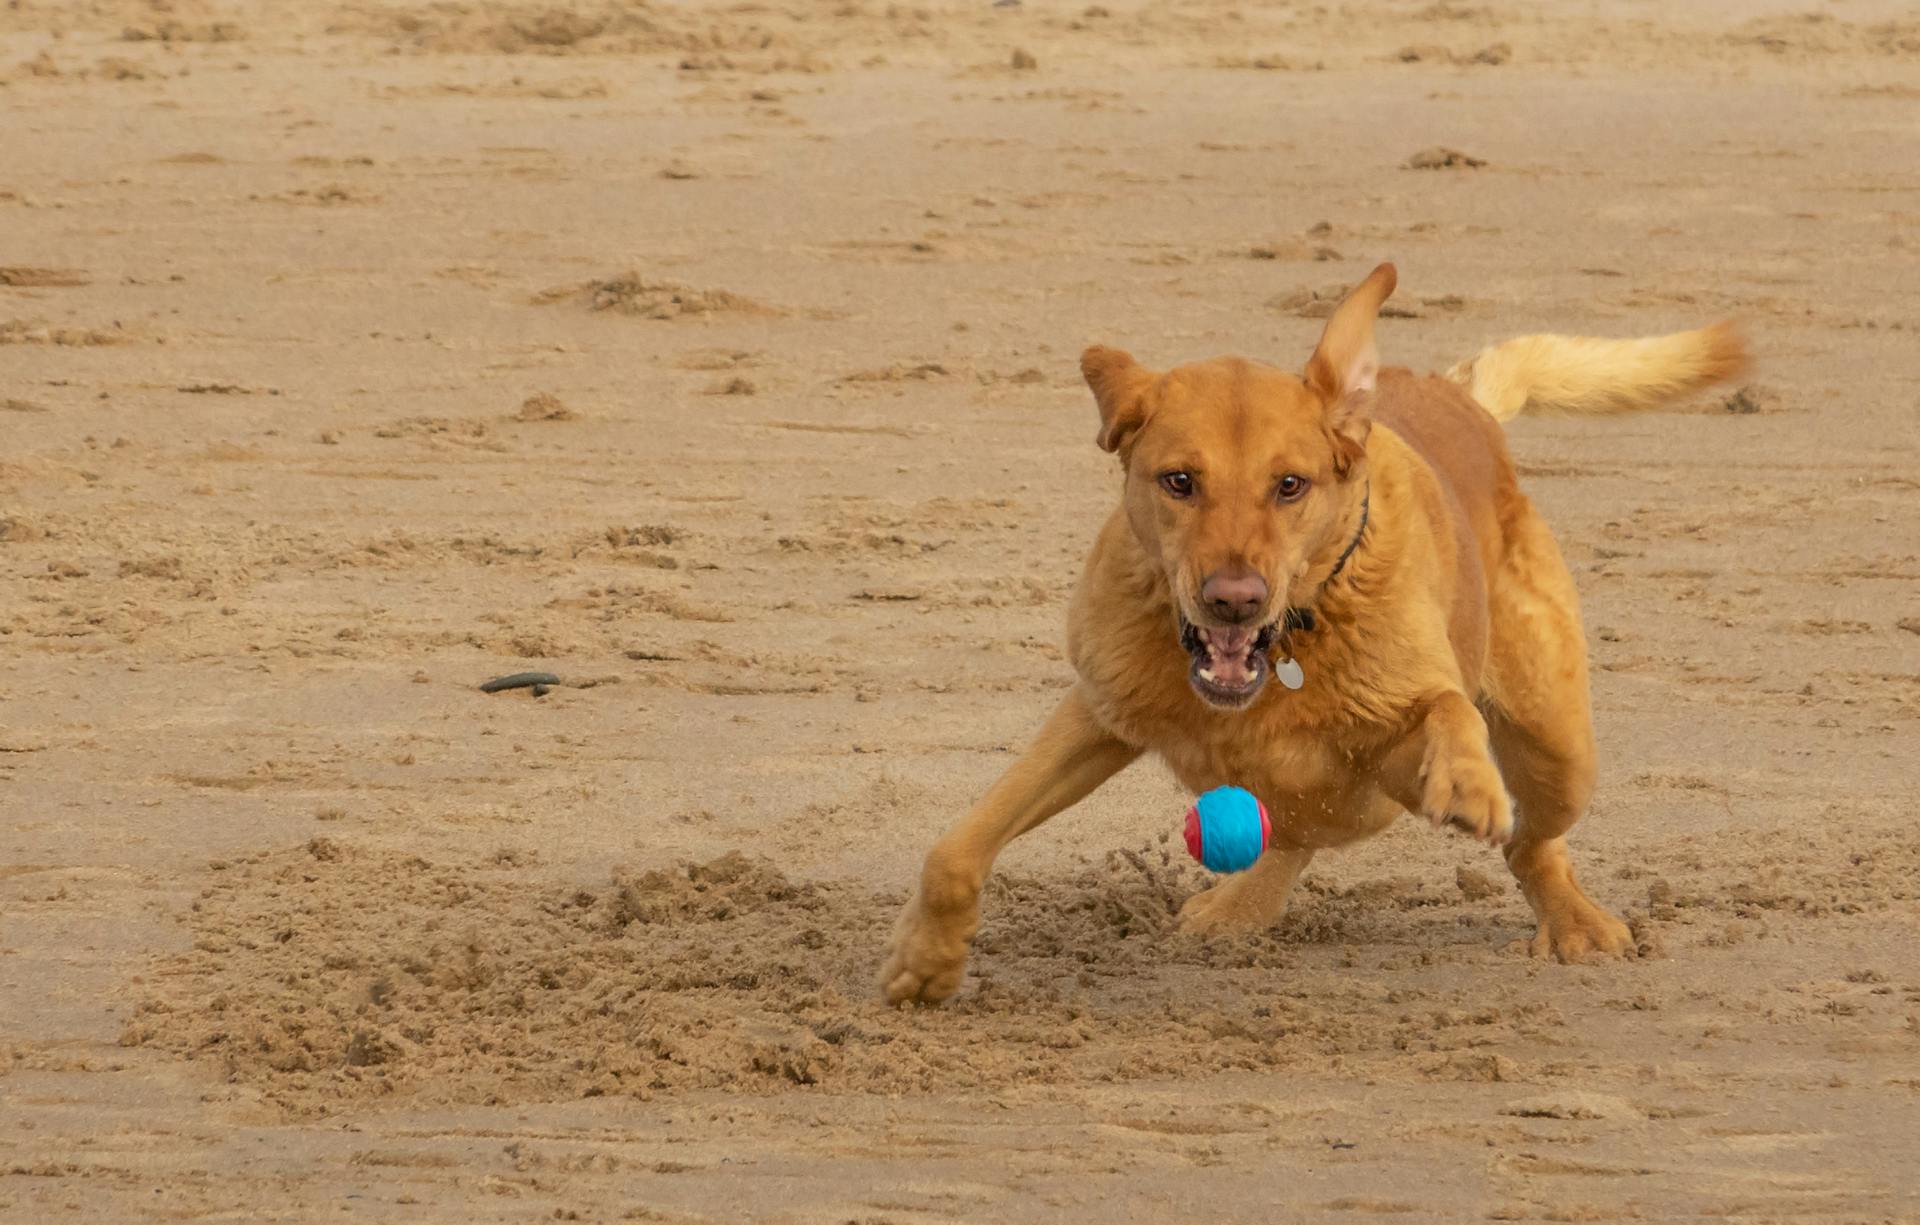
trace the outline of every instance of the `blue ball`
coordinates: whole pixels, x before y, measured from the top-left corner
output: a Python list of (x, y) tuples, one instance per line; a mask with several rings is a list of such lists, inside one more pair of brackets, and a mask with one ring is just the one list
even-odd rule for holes
[(1224, 785), (1200, 796), (1186, 816), (1185, 838), (1190, 854), (1211, 870), (1218, 872), (1237, 872), (1252, 866), (1264, 849), (1270, 837), (1271, 825), (1264, 806), (1248, 790)]

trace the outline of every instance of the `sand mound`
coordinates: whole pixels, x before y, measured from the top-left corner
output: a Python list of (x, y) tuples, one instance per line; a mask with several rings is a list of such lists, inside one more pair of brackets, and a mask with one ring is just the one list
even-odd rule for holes
[(780, 312), (746, 296), (719, 289), (699, 289), (669, 281), (651, 279), (635, 271), (610, 278), (554, 287), (537, 295), (534, 302), (544, 305), (570, 301), (586, 305), (588, 309), (661, 320), (724, 313), (775, 315)]
[[(1174, 930), (1178, 903), (1207, 879), (1165, 845), (1117, 850), (1062, 877), (995, 876), (967, 992), (943, 1010), (889, 1010), (875, 1001), (872, 978), (901, 899), (848, 883), (793, 881), (768, 861), (737, 854), (645, 872), (618, 870), (599, 888), (531, 884), (524, 852), (453, 865), (323, 839), (226, 863), (193, 908), (194, 949), (160, 967), (121, 1040), (212, 1061), (292, 1114), (324, 1113), (370, 1098), (484, 1104), (711, 1089), (766, 1094), (812, 1087), (893, 1095), (962, 1082), (976, 1087), (1164, 1078), (1343, 1061), (1403, 1080), (1517, 1075), (1514, 1059), (1473, 1054), (1489, 1044), (1511, 1052), (1561, 1025), (1557, 979), (1525, 976), (1504, 944), (1530, 929), (1519, 901), (1498, 884), (1504, 903), (1442, 876), (1398, 876), (1337, 885), (1309, 876), (1276, 933), (1199, 941)], [(1852, 844), (1825, 828), (1729, 858), (1724, 846), (1677, 841), (1674, 856), (1640, 866), (1647, 908), (1633, 914), (1644, 947), (1724, 941), (1729, 920), (1885, 910), (1911, 900), (1913, 849), (1882, 839)], [(1496, 976), (1432, 977), (1430, 967), (1463, 960), (1504, 967)], [(1723, 872), (1698, 881), (1703, 856), (1721, 860)]]
[(398, 49), (438, 54), (527, 54), (688, 52), (762, 50), (775, 44), (776, 36), (756, 23), (676, 21), (678, 13), (627, 0), (621, 3), (505, 4), (435, 3), (406, 7), (360, 4), (330, 25), (330, 32), (369, 35), (387, 40)]
[(195, 948), (156, 976), (157, 989), (131, 1019), (122, 1041), (223, 1062), (228, 1072), (293, 1113), (320, 1113), (355, 1100), (403, 1095), (426, 1101), (495, 1102), (712, 1088), (765, 1093), (816, 1085), (883, 1093), (928, 1089), (955, 1077), (977, 1086), (1174, 1076), (1264, 1066), (1336, 1052), (1394, 1048), (1412, 1036), (1388, 1016), (1355, 1024), (1356, 1002), (1378, 990), (1318, 980), (1310, 997), (1268, 972), (1293, 963), (1292, 943), (1350, 932), (1341, 912), (1377, 906), (1390, 884), (1347, 898), (1315, 898), (1291, 935), (1199, 942), (1172, 934), (1173, 913), (1198, 876), (1161, 849), (1117, 852), (1065, 879), (998, 878), (987, 901), (996, 921), (979, 941), (976, 984), (953, 1008), (899, 1012), (874, 1002), (870, 978), (900, 899), (837, 884), (790, 881), (769, 863), (736, 854), (668, 870), (616, 874), (601, 888), (528, 887), (518, 857), (454, 866), (323, 840), (230, 863), (194, 907)]
[(226, 42), (244, 38), (244, 28), (234, 19), (238, 5), (231, 0), (12, 0), (0, 8), (0, 30), (42, 30), (63, 33), (70, 30), (87, 29), (113, 32), (125, 41)]
[(0, 345), (15, 344), (42, 344), (71, 347), (95, 347), (122, 343), (130, 339), (125, 333), (86, 328), (51, 326), (36, 320), (16, 319), (0, 319)]
[(71, 269), (24, 266), (0, 266), (0, 286), (23, 288), (73, 287), (86, 286), (91, 280), (85, 272)]

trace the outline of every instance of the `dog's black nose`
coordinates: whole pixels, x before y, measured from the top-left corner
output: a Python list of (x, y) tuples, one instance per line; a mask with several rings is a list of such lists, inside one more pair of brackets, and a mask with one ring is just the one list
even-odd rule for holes
[(1252, 572), (1230, 573), (1222, 571), (1206, 577), (1200, 591), (1202, 602), (1211, 613), (1225, 623), (1236, 624), (1257, 618), (1267, 602), (1269, 590), (1262, 576)]

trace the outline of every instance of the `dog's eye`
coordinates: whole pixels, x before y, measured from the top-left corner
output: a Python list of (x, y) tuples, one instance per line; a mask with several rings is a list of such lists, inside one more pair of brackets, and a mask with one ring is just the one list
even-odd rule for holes
[(1276, 484), (1275, 490), (1277, 499), (1284, 503), (1296, 501), (1307, 491), (1310, 483), (1307, 478), (1292, 474), (1282, 476)]
[(1193, 477), (1188, 473), (1179, 471), (1162, 474), (1158, 481), (1169, 495), (1176, 499), (1185, 500), (1193, 494), (1195, 487)]

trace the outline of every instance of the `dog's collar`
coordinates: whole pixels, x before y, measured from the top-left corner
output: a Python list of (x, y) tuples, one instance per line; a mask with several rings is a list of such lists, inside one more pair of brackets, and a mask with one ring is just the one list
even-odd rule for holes
[(1370, 517), (1370, 481), (1368, 487), (1363, 491), (1362, 512), (1354, 535), (1334, 565), (1325, 582), (1329, 583), (1339, 574), (1360, 545)]
[[(1340, 573), (1360, 545), (1369, 521), (1370, 513), (1370, 481), (1363, 495), (1362, 511), (1356, 532), (1321, 585), (1322, 590)], [(1282, 640), (1294, 631), (1311, 632), (1317, 628), (1317, 620), (1312, 607), (1300, 606), (1287, 608), (1282, 620)]]

